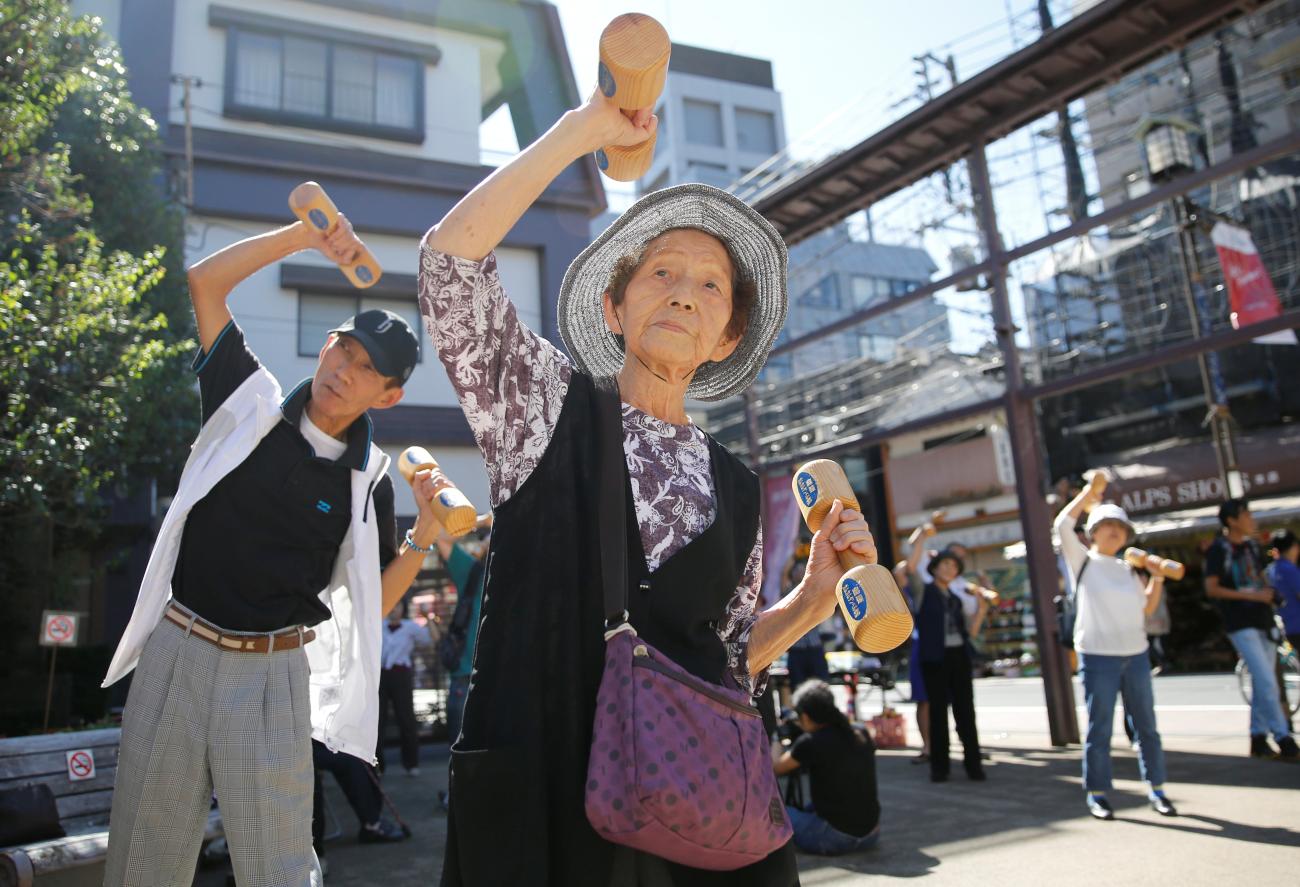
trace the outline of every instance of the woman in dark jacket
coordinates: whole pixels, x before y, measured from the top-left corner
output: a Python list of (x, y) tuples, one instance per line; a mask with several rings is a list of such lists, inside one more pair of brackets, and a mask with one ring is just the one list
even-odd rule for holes
[(956, 729), (963, 746), (964, 768), (972, 781), (985, 781), (986, 774), (982, 766), (973, 697), (971, 635), (982, 623), (987, 610), (987, 601), (983, 594), (975, 595), (979, 606), (973, 618), (966, 615), (960, 598), (949, 590), (949, 583), (964, 572), (964, 562), (950, 550), (940, 551), (930, 563), (931, 582), (923, 583), (919, 576), (918, 564), (924, 552), (923, 538), (934, 533), (928, 524), (912, 535), (908, 566), (909, 585), (914, 608), (917, 636), (916, 648), (929, 701), (930, 719), (930, 763), (931, 781), (947, 781), (950, 769), (948, 711), (951, 705)]
[(493, 251), (528, 208), (569, 164), (604, 146), (637, 144), (652, 135), (656, 122), (647, 110), (629, 118), (599, 92), (472, 191), (425, 237), (420, 258), (420, 308), (486, 462), (495, 521), (473, 676), (451, 765), (452, 799), (443, 883), (453, 885), (790, 885), (798, 882), (791, 846), (734, 873), (691, 869), (603, 841), (584, 814), (584, 788), (604, 646), (599, 529), (601, 521), (596, 442), (596, 380), (615, 379), (620, 393), (626, 475), (630, 621), (642, 638), (703, 681), (758, 691), (773, 660), (833, 610), (838, 550), (849, 548), (874, 560), (874, 545), (862, 514), (835, 506), (813, 543), (806, 577), (783, 601), (760, 613), (756, 607), (761, 578), (758, 483), (746, 467), (688, 420), (684, 398), (719, 399), (740, 392), (753, 380), (785, 318), (785, 249), (777, 232), (753, 210), (727, 193), (698, 184), (655, 191), (634, 205), (576, 258), (565, 276), (558, 299), (559, 329), (570, 356), (526, 328), (504, 292)]

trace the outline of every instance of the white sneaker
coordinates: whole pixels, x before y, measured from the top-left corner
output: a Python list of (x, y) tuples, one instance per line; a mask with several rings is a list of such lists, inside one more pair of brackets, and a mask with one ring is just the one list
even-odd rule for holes
[(406, 770), (406, 775), (409, 777), (415, 777), (419, 776), (420, 772), (419, 767), (414, 767)]

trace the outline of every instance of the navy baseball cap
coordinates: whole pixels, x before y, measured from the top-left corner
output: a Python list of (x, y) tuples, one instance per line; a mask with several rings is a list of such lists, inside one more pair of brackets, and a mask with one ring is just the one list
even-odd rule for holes
[(383, 309), (372, 309), (359, 313), (329, 332), (348, 335), (358, 340), (366, 349), (376, 370), (385, 376), (397, 378), (402, 385), (409, 379), (419, 358), (419, 342), (414, 332), (406, 320), (396, 313)]

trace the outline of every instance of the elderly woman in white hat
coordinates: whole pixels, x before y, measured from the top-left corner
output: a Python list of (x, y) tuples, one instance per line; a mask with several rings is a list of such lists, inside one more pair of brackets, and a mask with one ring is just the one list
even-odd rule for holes
[(492, 250), (565, 167), (604, 146), (640, 144), (658, 124), (647, 111), (628, 118), (599, 92), (473, 190), (427, 236), (421, 250), (419, 307), (486, 461), (495, 519), (473, 678), (451, 764), (453, 791), (443, 883), (479, 885), (796, 884), (798, 879), (790, 844), (756, 864), (729, 873), (691, 869), (603, 841), (585, 820), (583, 794), (604, 645), (600, 553), (596, 386), (619, 388), (628, 496), (629, 612), (639, 634), (701, 680), (758, 692), (770, 663), (833, 611), (838, 549), (874, 558), (874, 544), (862, 514), (835, 506), (814, 540), (806, 575), (798, 588), (764, 612), (757, 609), (761, 564), (758, 484), (751, 471), (689, 421), (684, 399), (718, 400), (743, 391), (760, 369), (786, 315), (785, 245), (769, 223), (733, 195), (702, 185), (681, 185), (644, 196), (575, 259), (565, 275), (558, 301), (559, 329), (569, 355), (526, 328), (504, 293)]
[[(1111, 788), (1111, 740), (1116, 699), (1122, 693), (1127, 718), (1131, 719), (1138, 745), (1140, 773), (1148, 788), (1148, 799), (1155, 812), (1172, 817), (1177, 812), (1164, 793), (1165, 760), (1156, 722), (1144, 618), (1157, 608), (1163, 592), (1163, 575), (1153, 572), (1144, 584), (1123, 558), (1123, 551), (1135, 534), (1126, 512), (1117, 504), (1105, 503), (1088, 486), (1057, 515), (1054, 526), (1059, 537), (1061, 553), (1069, 570), (1076, 610), (1073, 641), (1079, 659), (1088, 715), (1083, 764), (1083, 781), (1089, 813), (1099, 820), (1115, 818), (1106, 794)], [(1091, 545), (1086, 547), (1074, 532), (1078, 519), (1083, 512), (1090, 512), (1084, 529)]]

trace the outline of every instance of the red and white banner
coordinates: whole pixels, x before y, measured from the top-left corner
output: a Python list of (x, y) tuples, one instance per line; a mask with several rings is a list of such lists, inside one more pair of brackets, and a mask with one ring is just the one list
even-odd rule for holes
[(762, 603), (766, 607), (779, 600), (785, 590), (781, 588), (782, 571), (795, 549), (801, 517), (791, 486), (790, 477), (784, 473), (764, 477), (763, 486), (765, 523), (764, 528)]
[[(1232, 308), (1231, 322), (1234, 329), (1239, 329), (1260, 321), (1279, 316), (1280, 304), (1275, 290), (1248, 229), (1220, 222), (1211, 229), (1211, 237), (1218, 253)], [(1259, 344), (1298, 344), (1295, 330), (1282, 330), (1254, 339)]]

